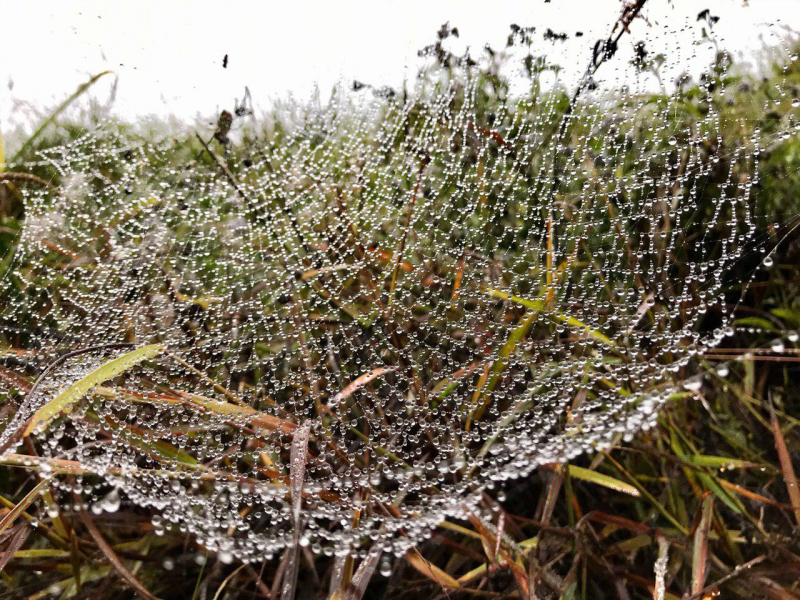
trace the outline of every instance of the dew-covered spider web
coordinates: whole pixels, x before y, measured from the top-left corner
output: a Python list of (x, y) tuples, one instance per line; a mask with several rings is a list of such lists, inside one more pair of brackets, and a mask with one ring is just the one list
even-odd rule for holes
[(172, 527), (188, 533), (225, 559), (260, 560), (298, 544), (326, 554), (404, 553), (443, 520), (480, 512), (480, 494), (541, 467), (609, 447), (654, 424), (659, 406), (691, 389), (692, 360), (730, 334), (732, 301), (725, 293), (725, 274), (752, 246), (751, 188), (757, 180), (758, 137), (727, 139), (737, 125), (721, 122), (715, 101), (727, 93), (722, 80), (700, 86), (696, 98), (645, 93), (635, 85), (615, 90), (585, 90), (577, 100), (558, 90), (507, 102), (488, 116), (477, 109), (485, 81), (463, 70), (447, 79), (423, 76), (412, 93), (384, 97), (338, 91), (329, 104), (298, 107), (265, 142), (254, 142), (246, 156), (229, 154), (215, 141), (193, 157), (173, 150), (174, 139), (148, 144), (110, 125), (42, 155), (58, 174), (53, 186), (25, 190), (25, 225), (3, 281), (4, 384), (20, 406), (2, 434), (4, 457), (49, 472), (57, 492), (102, 511), (127, 503), (152, 510), (156, 532)]

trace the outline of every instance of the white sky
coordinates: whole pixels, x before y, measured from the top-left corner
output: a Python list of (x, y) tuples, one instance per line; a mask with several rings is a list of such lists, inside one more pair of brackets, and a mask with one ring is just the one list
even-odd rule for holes
[[(470, 46), (476, 54), (487, 42), (502, 49), (511, 23), (537, 26), (537, 37), (548, 27), (571, 34), (582, 30), (586, 35), (552, 47), (555, 59), (567, 68), (566, 79), (585, 69), (593, 40), (606, 36), (620, 12), (621, 0), (407, 0), (238, 0), (230, 1), (140, 0), (123, 2), (62, 0), (0, 0), (4, 48), (0, 60), (0, 128), (37, 119), (36, 109), (55, 106), (92, 75), (111, 68), (118, 79), (113, 111), (128, 120), (151, 114), (162, 116), (171, 114), (189, 122), (199, 114), (212, 115), (231, 106), (248, 85), (257, 106), (265, 107), (271, 100), (292, 93), (301, 98), (308, 97), (316, 83), (325, 93), (336, 81), (356, 79), (378, 85), (398, 85), (418, 61), (415, 51), (433, 41), (438, 27), (446, 20), (460, 29), (460, 44)], [(676, 30), (688, 23), (687, 31), (659, 36), (662, 47), (680, 46), (687, 55), (698, 36), (697, 13), (707, 7), (722, 19), (715, 29), (729, 50), (749, 52), (760, 45), (759, 34), (770, 34), (762, 24), (772, 21), (800, 30), (800, 0), (650, 0), (645, 13), (653, 27), (637, 22), (632, 40), (666, 25)], [(107, 100), (115, 77), (107, 77), (92, 89), (95, 99)], [(230, 56), (227, 70), (221, 66), (224, 54)], [(623, 47), (628, 51), (632, 42), (626, 39)]]

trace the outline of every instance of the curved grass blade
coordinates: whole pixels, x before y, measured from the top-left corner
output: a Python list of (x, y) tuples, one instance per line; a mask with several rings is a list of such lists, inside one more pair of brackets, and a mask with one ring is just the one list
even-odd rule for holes
[(354, 575), (349, 589), (349, 593), (345, 596), (347, 600), (360, 600), (363, 598), (366, 588), (376, 569), (382, 552), (370, 553), (362, 562)]
[(11, 172), (6, 172), (4, 173), (0, 173), (0, 182), (4, 181), (22, 183), (31, 183), (48, 189), (52, 191), (58, 189), (52, 183), (37, 176), (29, 173)]
[(122, 562), (109, 543), (104, 539), (89, 515), (85, 510), (80, 510), (79, 515), (84, 525), (98, 547), (125, 582), (142, 596), (148, 600), (158, 600), (155, 596), (141, 584), (141, 583)]
[(110, 69), (95, 75), (83, 84), (54, 111), (24, 143), (15, 154), (11, 162), (16, 162), (19, 157), (23, 155), (28, 148), (58, 116), (97, 81), (105, 75), (113, 73)]
[(0, 554), (0, 574), (4, 571), (6, 565), (15, 555), (18, 550), (24, 545), (32, 529), (26, 525), (28, 524), (22, 524), (12, 536), (5, 549)]
[(691, 592), (696, 595), (702, 590), (708, 571), (707, 558), (708, 560), (708, 541), (711, 523), (713, 508), (713, 496), (709, 494), (704, 497), (702, 505), (700, 521), (694, 533), (694, 541), (692, 559), (692, 579)]
[(70, 411), (73, 404), (81, 399), (94, 387), (120, 374), (147, 359), (155, 356), (165, 350), (160, 343), (139, 348), (109, 361), (90, 373), (62, 392), (42, 407), (31, 417), (24, 431), (26, 437), (38, 427), (45, 429), (50, 422), (62, 413)]
[(363, 387), (378, 377), (396, 370), (396, 367), (380, 367), (362, 375), (355, 379), (331, 399), (331, 404), (335, 405), (347, 398), (360, 388)]

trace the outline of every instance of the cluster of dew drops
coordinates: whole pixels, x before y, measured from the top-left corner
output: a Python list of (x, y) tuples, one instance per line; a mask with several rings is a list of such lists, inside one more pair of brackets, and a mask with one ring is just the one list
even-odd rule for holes
[(681, 121), (675, 97), (653, 103), (635, 89), (588, 92), (569, 115), (561, 137), (558, 93), (501, 104), (488, 121), (477, 108), (481, 85), (465, 74), (460, 80), (421, 79), (418, 91), (405, 97), (373, 98), (340, 92), (327, 105), (296, 106), (277, 132), (235, 154), (175, 152), (172, 140), (145, 144), (109, 126), (46, 153), (42, 159), (58, 172), (59, 190), (27, 190), (25, 227), (4, 285), (3, 337), (47, 373), (23, 400), (13, 422), (22, 424), (63, 389), (135, 348), (158, 343), (166, 349), (105, 382), (35, 434), (40, 456), (29, 460), (48, 472), (70, 460), (81, 472), (52, 480), (63, 496), (98, 513), (117, 511), (124, 502), (150, 510), (157, 535), (169, 529), (187, 533), (223, 560), (263, 560), (296, 543), (327, 555), (400, 554), (427, 537), (438, 522), (479, 508), (480, 495), (547, 463), (560, 462), (619, 442), (654, 424), (658, 407), (677, 391), (691, 361), (734, 331), (722, 275), (748, 251), (755, 227), (749, 200), (763, 143), (757, 136), (729, 144), (714, 106), (725, 86), (701, 86), (704, 116)]

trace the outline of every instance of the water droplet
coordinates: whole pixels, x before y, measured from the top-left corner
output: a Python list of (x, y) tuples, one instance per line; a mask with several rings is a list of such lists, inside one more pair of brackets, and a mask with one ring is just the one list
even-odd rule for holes
[(389, 577), (392, 572), (392, 565), (390, 560), (386, 559), (381, 561), (380, 570), (380, 575), (384, 577)]
[(694, 377), (687, 380), (683, 383), (683, 387), (688, 391), (694, 392), (698, 391), (702, 388), (703, 382), (702, 377)]
[(103, 498), (99, 504), (101, 510), (109, 513), (113, 513), (118, 511), (121, 505), (121, 500), (119, 492), (116, 488), (108, 494)]

